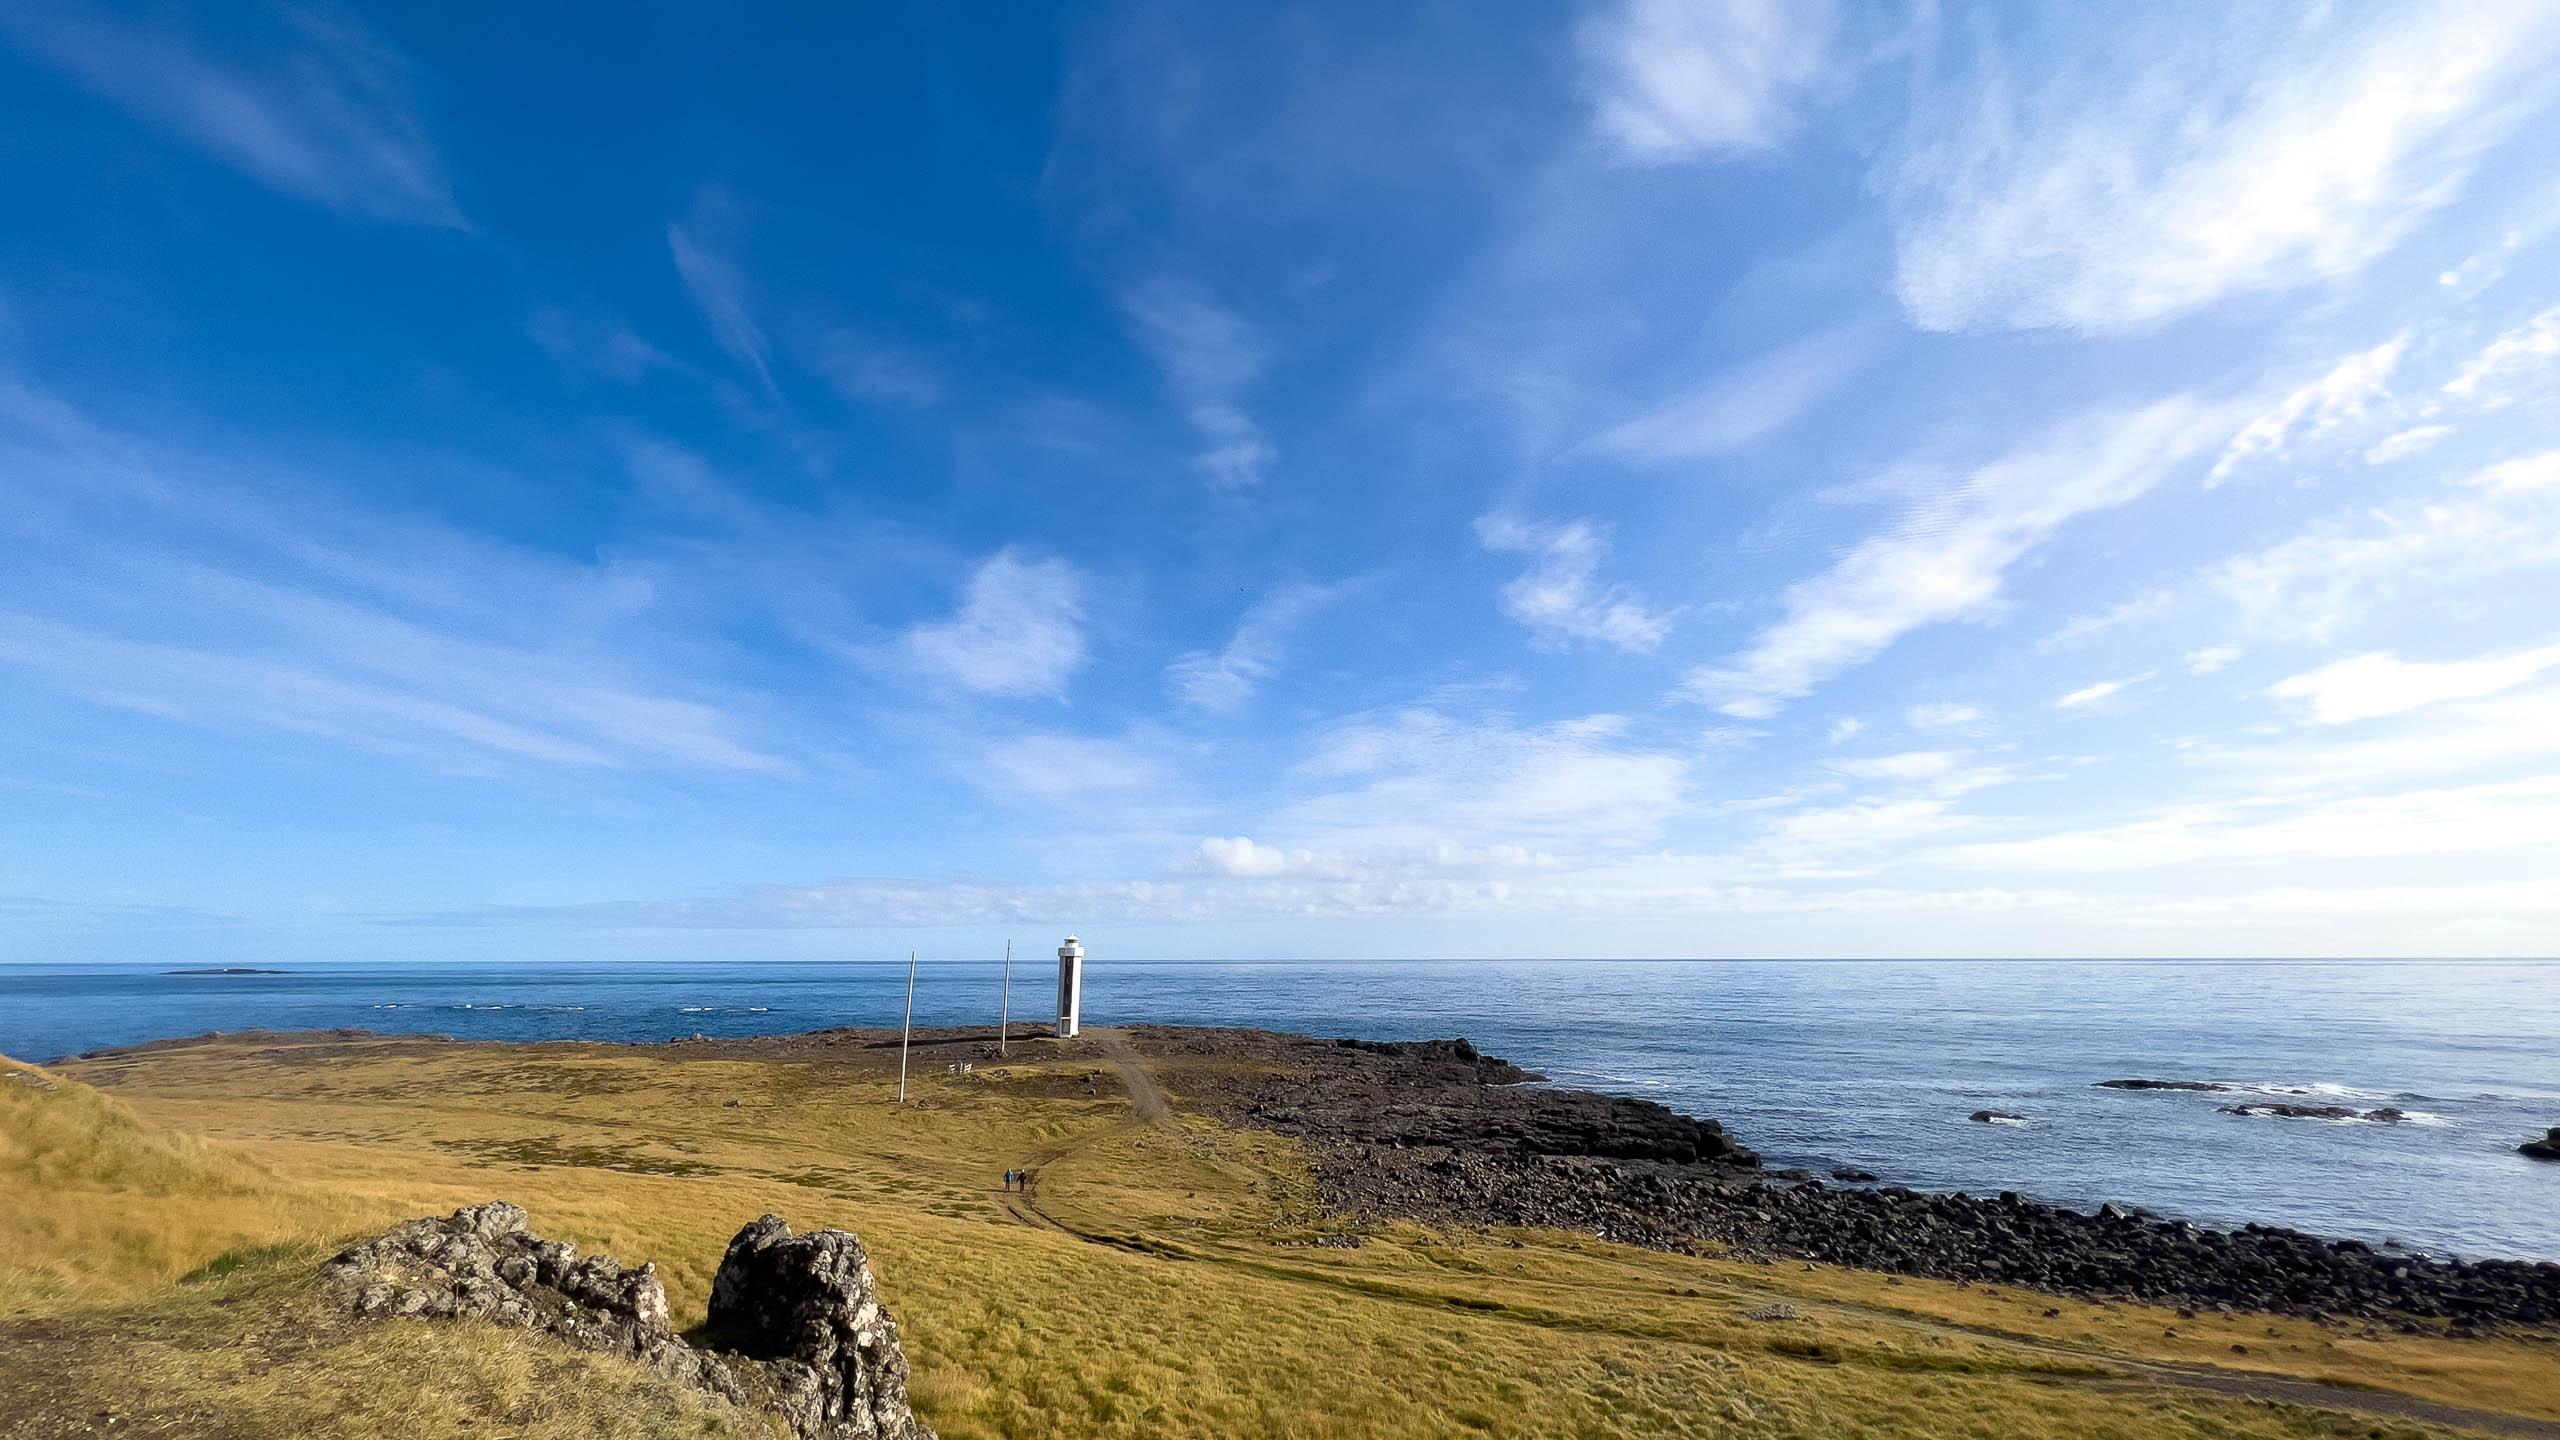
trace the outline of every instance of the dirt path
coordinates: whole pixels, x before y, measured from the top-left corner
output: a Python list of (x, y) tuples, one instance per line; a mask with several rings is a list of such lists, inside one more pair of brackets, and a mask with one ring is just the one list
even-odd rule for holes
[(1170, 1108), (1165, 1094), (1146, 1071), (1141, 1058), (1124, 1030), (1107, 1027), (1090, 1027), (1082, 1033), (1093, 1040), (1112, 1061), (1121, 1084), (1141, 1121), (1162, 1126), (1170, 1126)]
[[(1112, 1063), (1119, 1082), (1135, 1113), (1132, 1119), (1096, 1132), (1068, 1144), (1046, 1148), (1026, 1157), (1013, 1168), (1033, 1172), (1141, 1123), (1174, 1129), (1167, 1096), (1146, 1072), (1143, 1063), (1125, 1031), (1109, 1027), (1087, 1027), (1081, 1034), (1097, 1043)], [(1036, 1184), (1033, 1191), (998, 1190), (998, 1199), (1019, 1223), (1071, 1235), (1099, 1245), (1115, 1243), (1106, 1237), (1090, 1235), (1061, 1223), (1037, 1205)]]

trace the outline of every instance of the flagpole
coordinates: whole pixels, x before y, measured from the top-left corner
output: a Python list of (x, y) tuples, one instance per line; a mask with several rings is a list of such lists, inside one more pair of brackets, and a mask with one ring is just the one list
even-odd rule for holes
[(907, 1098), (907, 1064), (909, 1037), (911, 1033), (912, 1012), (916, 967), (916, 953), (911, 950), (905, 1014), (902, 1029), (899, 1103), (904, 1104)]
[(1005, 951), (1002, 1007), (1000, 1011), (999, 1047), (1000, 1057), (1007, 1054), (1007, 1029), (1009, 1022), (1009, 994), (1011, 942), (1008, 938)]

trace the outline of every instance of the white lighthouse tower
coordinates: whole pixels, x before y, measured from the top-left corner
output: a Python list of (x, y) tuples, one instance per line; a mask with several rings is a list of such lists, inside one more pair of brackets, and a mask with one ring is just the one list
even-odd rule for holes
[(1072, 1038), (1078, 1034), (1080, 1025), (1082, 979), (1084, 951), (1077, 937), (1069, 935), (1058, 949), (1058, 1016), (1056, 1033), (1059, 1038)]

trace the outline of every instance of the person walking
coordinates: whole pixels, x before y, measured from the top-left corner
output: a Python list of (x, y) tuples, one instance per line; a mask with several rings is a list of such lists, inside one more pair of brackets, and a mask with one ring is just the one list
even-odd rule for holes
[(1007, 1191), (1011, 1191), (1014, 1187), (1016, 1172), (1009, 1169), (1004, 1172), (1003, 1181), (1003, 1188)]

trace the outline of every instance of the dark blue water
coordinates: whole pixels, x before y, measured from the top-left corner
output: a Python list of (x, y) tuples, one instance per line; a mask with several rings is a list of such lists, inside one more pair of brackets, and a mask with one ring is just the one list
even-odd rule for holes
[[(1563, 1082), (1643, 1096), (1719, 1119), (1776, 1165), (1854, 1164), (1915, 1187), (2025, 1193), (2086, 1208), (2108, 1199), (2220, 1226), (2254, 1220), (2444, 1253), (2560, 1259), (2560, 1167), (2516, 1155), (2514, 1145), (2560, 1121), (2560, 964), (2464, 962), (1286, 962), (1088, 964), (1090, 1021), (1240, 1024), (1326, 1035), (1413, 1038), (1460, 1034)], [(721, 1036), (898, 1023), (906, 967), (884, 964), (301, 966), (289, 975), (200, 977), (96, 966), (0, 965), (0, 1050), (27, 1059), (214, 1029), (360, 1027), (495, 1039), (657, 1040), (697, 1031)], [(999, 969), (993, 962), (926, 962), (915, 997), (918, 1024), (982, 1023), (996, 1017)], [(2402, 1125), (2230, 1117), (2216, 1105), (2257, 1099), (2405, 1109)], [(2131, 1076), (2210, 1079), (2262, 1089), (2248, 1094), (2125, 1093), (2091, 1088), (2097, 1080)], [(1048, 963), (1016, 967), (1015, 1014), (1034, 1018), (1054, 991)], [(2031, 1116), (2023, 1127), (1969, 1122), (1978, 1108)]]

